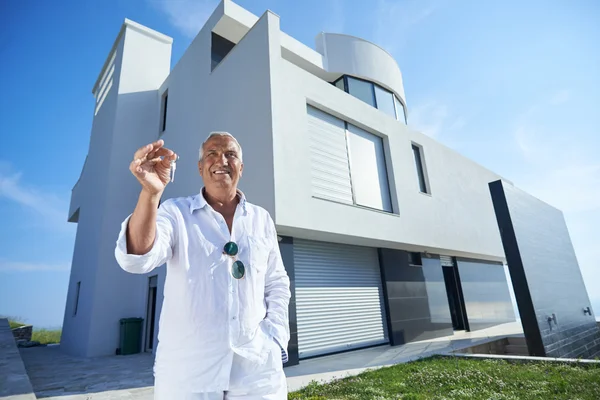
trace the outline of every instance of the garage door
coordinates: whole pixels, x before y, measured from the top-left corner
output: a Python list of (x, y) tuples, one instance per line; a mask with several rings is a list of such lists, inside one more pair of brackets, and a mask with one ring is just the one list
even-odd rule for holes
[(294, 253), (299, 356), (303, 358), (373, 345), (387, 343), (388, 339), (383, 304), (383, 294), (378, 257), (376, 249), (363, 247), (294, 239)]

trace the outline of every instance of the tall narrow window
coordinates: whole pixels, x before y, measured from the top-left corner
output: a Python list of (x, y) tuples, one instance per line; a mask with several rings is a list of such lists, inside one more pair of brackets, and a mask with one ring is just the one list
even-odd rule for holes
[(412, 147), (417, 174), (418, 178), (419, 188), (422, 193), (429, 193), (426, 180), (425, 171), (423, 163), (422, 150), (420, 146), (413, 144)]
[(167, 112), (168, 96), (168, 89), (163, 95), (161, 101), (161, 116), (160, 131), (161, 133), (165, 131), (166, 129)]
[(78, 309), (78, 305), (80, 293), (81, 280), (80, 282), (77, 282), (75, 298), (73, 315), (74, 317), (77, 313)]

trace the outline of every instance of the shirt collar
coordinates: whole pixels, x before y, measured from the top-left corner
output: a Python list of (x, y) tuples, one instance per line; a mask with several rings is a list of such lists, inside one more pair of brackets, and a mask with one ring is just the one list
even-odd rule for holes
[[(200, 192), (200, 193), (194, 196), (193, 197), (190, 204), (190, 212), (193, 213), (197, 209), (202, 209), (207, 206), (211, 207), (210, 206), (205, 199), (204, 194), (205, 188), (203, 187)], [(239, 199), (239, 203), (242, 207), (245, 215), (247, 213), (246, 200), (245, 194), (241, 190), (237, 189), (237, 195)]]

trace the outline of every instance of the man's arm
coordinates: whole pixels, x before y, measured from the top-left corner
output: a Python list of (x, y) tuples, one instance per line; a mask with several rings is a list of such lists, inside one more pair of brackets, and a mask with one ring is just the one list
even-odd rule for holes
[(272, 245), (272, 249), (269, 256), (268, 265), (265, 283), (265, 297), (267, 308), (267, 315), (265, 320), (269, 334), (275, 339), (282, 349), (282, 355), (284, 363), (287, 361), (287, 346), (290, 338), (289, 323), (289, 313), (288, 309), (291, 296), (290, 287), (290, 282), (281, 257), (277, 235), (274, 223), (269, 216), (270, 229), (269, 230), (269, 240)]
[[(176, 239), (175, 219), (173, 215), (172, 206), (168, 200), (142, 221), (134, 222), (138, 208), (123, 221), (115, 249), (115, 257), (121, 268), (127, 272), (141, 274), (149, 272), (170, 260), (173, 255), (173, 250)], [(142, 212), (137, 214), (138, 219), (144, 216)], [(133, 250), (133, 246), (139, 246)]]
[(157, 216), (161, 193), (153, 194), (142, 188), (139, 196), (137, 204), (129, 220), (126, 231), (127, 247), (128, 254), (142, 255), (147, 253), (152, 248), (155, 241)]
[(139, 148), (135, 153), (129, 169), (142, 186), (138, 201), (133, 213), (125, 219), (121, 226), (121, 230), (116, 244), (115, 255), (118, 263), (124, 270), (134, 273), (146, 273), (167, 261), (172, 257), (172, 249), (174, 241), (175, 223), (173, 217), (161, 206), (159, 210), (160, 199), (170, 179), (171, 163), (177, 159), (177, 155), (172, 151), (164, 147), (164, 141), (159, 140)]

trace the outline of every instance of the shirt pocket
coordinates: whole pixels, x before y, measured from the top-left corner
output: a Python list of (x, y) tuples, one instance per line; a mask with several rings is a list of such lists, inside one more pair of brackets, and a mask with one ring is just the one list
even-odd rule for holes
[(248, 236), (249, 250), (250, 271), (257, 275), (264, 277), (264, 273), (265, 274), (268, 267), (268, 262), (271, 249), (270, 242), (266, 239), (261, 237), (255, 236)]

